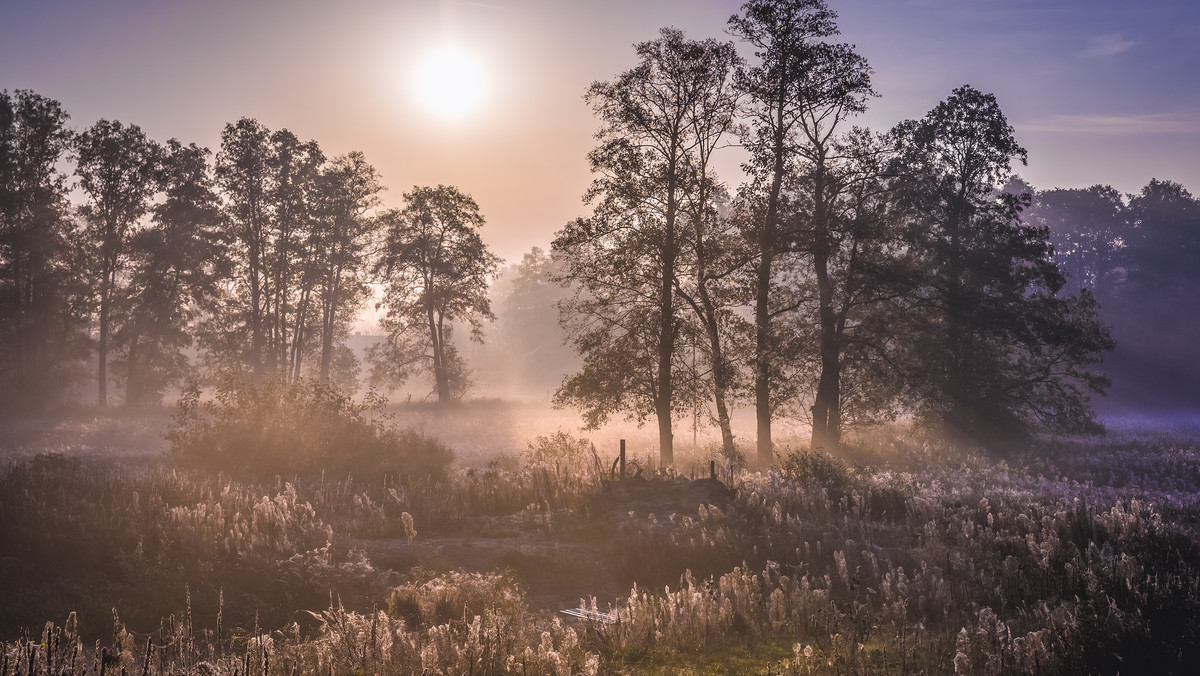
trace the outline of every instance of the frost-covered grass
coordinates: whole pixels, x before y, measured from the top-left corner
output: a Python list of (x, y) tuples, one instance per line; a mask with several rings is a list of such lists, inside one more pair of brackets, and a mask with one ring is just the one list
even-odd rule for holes
[[(1045, 440), (1032, 457), (999, 462), (940, 449), (899, 444), (872, 450), (870, 466), (809, 454), (782, 463), (783, 473), (738, 475), (735, 494), (719, 503), (651, 514), (652, 503), (613, 504), (589, 447), (568, 436), (545, 436), (489, 465), (454, 469), (445, 481), (397, 476), (378, 482), (343, 476), (281, 478), (255, 483), (188, 470), (46, 456), (11, 463), (0, 472), (1, 605), (6, 675), (124, 668), (127, 673), (683, 673), (746, 673), (1180, 673), (1200, 658), (1200, 444), (1191, 436), (1124, 432), (1107, 438)], [(531, 603), (518, 571), (380, 570), (352, 543), (390, 538), (405, 546), (486, 535), (498, 520), (589, 551), (597, 563), (634, 583), (611, 603), (582, 578), (577, 585), (584, 609), (611, 622), (569, 620)]]

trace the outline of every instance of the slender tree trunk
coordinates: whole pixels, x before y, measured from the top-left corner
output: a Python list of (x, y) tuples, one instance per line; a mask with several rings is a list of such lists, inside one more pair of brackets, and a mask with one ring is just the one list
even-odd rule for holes
[(125, 403), (125, 407), (134, 407), (141, 404), (142, 395), (141, 371), (138, 365), (138, 361), (141, 357), (140, 350), (140, 340), (139, 333), (135, 324), (131, 332), (127, 357)]
[(442, 333), (438, 322), (435, 318), (435, 311), (432, 307), (428, 309), (428, 319), (433, 350), (435, 385), (439, 403), (443, 405), (449, 403), (451, 399)]
[(98, 406), (102, 409), (107, 407), (107, 364), (109, 317), (111, 299), (110, 276), (108, 271), (104, 271), (102, 277), (99, 317), (98, 364)]
[(262, 334), (262, 320), (263, 316), (262, 299), (263, 294), (261, 268), (261, 255), (259, 237), (256, 226), (250, 226), (249, 269), (251, 303), (249, 320), (251, 336), (251, 344), (250, 365), (255, 376), (260, 378), (263, 374), (263, 364), (262, 355), (264, 347), (264, 342)]
[(333, 351), (334, 326), (340, 290), (340, 268), (334, 271), (328, 300), (324, 303), (322, 322), (322, 349), (320, 369), (320, 380), (325, 383), (329, 382)]
[(829, 272), (829, 262), (832, 245), (826, 192), (826, 176), (824, 168), (824, 152), (822, 148), (814, 179), (814, 199), (813, 220), (815, 227), (812, 255), (814, 275), (816, 279), (818, 294), (819, 350), (821, 369), (817, 391), (812, 411), (813, 419), (810, 448), (826, 447), (830, 448), (840, 443), (840, 424), (835, 423), (833, 417), (838, 415), (840, 394), (840, 348), (837, 332), (837, 318), (833, 305), (833, 285)]
[(772, 177), (768, 198), (767, 210), (758, 240), (760, 255), (756, 281), (755, 326), (755, 400), (757, 423), (757, 466), (764, 471), (774, 463), (774, 447), (772, 437), (772, 427), (770, 363), (773, 358), (773, 341), (769, 300), (779, 216), (779, 205), (785, 166), (785, 147), (784, 112), (786, 89), (783, 84), (786, 80), (781, 76), (774, 118), (775, 126)]
[(677, 181), (677, 161), (673, 156), (668, 167), (668, 180), (660, 300), (660, 320), (658, 353), (657, 390), (655, 398), (656, 413), (659, 429), (660, 467), (673, 466), (673, 432), (672, 428), (673, 400), (673, 376), (672, 372), (676, 327), (674, 301), (675, 266), (677, 251), (677, 244), (675, 230), (678, 208)]

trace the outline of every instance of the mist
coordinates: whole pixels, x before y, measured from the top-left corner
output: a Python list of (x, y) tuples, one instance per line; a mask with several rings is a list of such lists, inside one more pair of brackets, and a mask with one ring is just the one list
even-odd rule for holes
[[(689, 17), (671, 2), (640, 10), (443, 2), (436, 18), (356, 4), (336, 21), (312, 8), (288, 8), (294, 30), (329, 23), (327, 33), (301, 31), (281, 42), (277, 21), (246, 13), (222, 60), (272, 81), (267, 109), (219, 96), (204, 107), (122, 98), (121, 118), (74, 119), (141, 71), (116, 68), (102, 97), (95, 88), (32, 87), (0, 67), (0, 674), (1187, 673), (1200, 660), (1200, 199), (1169, 175), (1176, 152), (1136, 155), (1164, 173), (1127, 191), (1121, 157), (1096, 167), (1113, 184), (1057, 188), (1081, 175), (1065, 172), (1039, 186), (1027, 181), (1068, 160), (1041, 151), (1068, 147), (1074, 133), (1119, 135), (1113, 153), (1147, 134), (1192, 134), (1183, 113), (1113, 117), (1087, 94), (1095, 115), (1032, 107), (1040, 90), (996, 79), (975, 53), (905, 76), (876, 57), (900, 30), (864, 31), (862, 11), (819, 0), (753, 0), (692, 8)], [(342, 60), (289, 64), (245, 49), (240, 32), (263, 31), (263, 45), (333, 42), (350, 24), (404, 15), (405, 67), (419, 75), (395, 124), (411, 142), (344, 131), (369, 114), (389, 117), (353, 88), (377, 67), (347, 68)], [(1143, 40), (1118, 33), (1077, 36), (1074, 50), (1054, 53), (1083, 88), (1096, 62), (1140, 58)], [(608, 26), (533, 68), (531, 41), (497, 57), (532, 6), (546, 35), (538, 45), (567, 44), (579, 22)], [(313, 100), (339, 80), (338, 111), (314, 102), (310, 111), (283, 86), (310, 86)], [(546, 92), (571, 97), (570, 112), (545, 125)], [(11, 19), (43, 32), (56, 14), (24, 9)], [(372, 55), (378, 29), (361, 31), (354, 54)], [(147, 26), (162, 24), (166, 9), (138, 14)], [(156, 124), (164, 105), (181, 127)], [(205, 130), (182, 140), (160, 129)], [(641, 31), (631, 48), (617, 25)]]

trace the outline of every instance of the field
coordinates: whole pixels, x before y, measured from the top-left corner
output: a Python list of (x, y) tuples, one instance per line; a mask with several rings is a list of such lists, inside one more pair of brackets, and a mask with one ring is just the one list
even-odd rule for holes
[[(709, 479), (706, 446), (684, 451), (676, 472), (653, 472), (642, 432), (608, 428), (585, 443), (542, 408), (493, 402), (441, 414), (417, 406), (391, 410), (396, 424), (422, 430), (456, 453), (444, 476), (364, 471), (250, 477), (195, 467), (166, 452), (170, 411), (109, 418), (79, 416), (7, 424), (0, 473), (0, 673), (459, 674), (691, 673), (830, 674), (890, 673), (1181, 673), (1200, 658), (1200, 447), (1195, 432), (1119, 429), (1099, 438), (1043, 438), (1030, 455), (999, 460), (945, 448), (896, 431), (873, 435), (837, 456), (781, 450), (780, 469), (763, 475), (716, 457), (718, 480)], [(627, 432), (642, 475), (619, 481), (610, 471), (618, 437)]]

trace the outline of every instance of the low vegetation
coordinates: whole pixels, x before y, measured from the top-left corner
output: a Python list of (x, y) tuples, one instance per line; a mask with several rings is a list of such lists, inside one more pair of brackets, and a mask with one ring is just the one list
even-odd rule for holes
[[(228, 474), (188, 461), (150, 464), (44, 455), (8, 463), (0, 473), (2, 673), (32, 674), (124, 669), (126, 673), (721, 673), (727, 663), (758, 673), (1179, 673), (1200, 656), (1200, 445), (1192, 437), (1124, 434), (1106, 438), (1046, 440), (1035, 456), (1005, 463), (898, 441), (865, 466), (814, 451), (782, 457), (778, 474), (738, 473), (731, 491), (708, 479), (689, 481), (666, 473), (614, 483), (589, 444), (561, 431), (482, 468), (447, 468), (443, 477), (400, 471), (374, 481), (353, 474)], [(376, 429), (351, 403), (323, 400), (317, 391), (305, 403)], [(459, 543), (513, 542), (489, 560), (456, 554)], [(590, 570), (597, 576), (566, 576), (556, 597), (543, 590), (556, 567)], [(219, 401), (204, 414), (230, 418), (239, 407)], [(581, 618), (555, 612), (577, 604)]]

